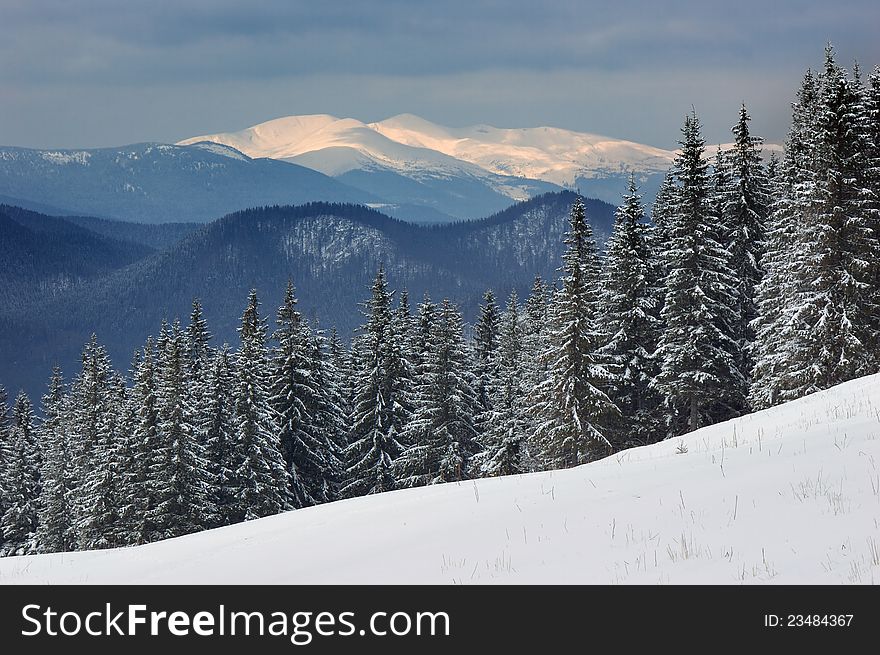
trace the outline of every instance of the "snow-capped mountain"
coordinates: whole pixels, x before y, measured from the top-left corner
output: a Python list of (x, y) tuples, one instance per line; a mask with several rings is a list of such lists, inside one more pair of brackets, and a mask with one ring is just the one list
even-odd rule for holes
[[(549, 127), (503, 129), (485, 125), (457, 128), (445, 127), (410, 114), (402, 114), (379, 122), (366, 123), (350, 118), (341, 119), (328, 115), (291, 116), (262, 123), (238, 132), (206, 135), (184, 140), (181, 144), (209, 141), (228, 145), (253, 157), (267, 157), (297, 161), (334, 177), (372, 164), (414, 175), (426, 172), (485, 174), (540, 180), (561, 186), (574, 186), (578, 178), (590, 178), (629, 172), (653, 173), (666, 171), (674, 156), (674, 152), (619, 139)], [(517, 189), (509, 189), (510, 197), (516, 197)]]
[[(413, 202), (414, 198), (399, 198), (389, 187), (389, 174), (435, 188), (440, 180), (447, 186), (455, 182), (481, 183), (490, 191), (507, 199), (521, 200), (554, 187), (580, 187), (584, 194), (614, 203), (618, 201), (629, 172), (636, 172), (650, 195), (658, 177), (668, 170), (675, 152), (619, 139), (549, 127), (505, 129), (484, 125), (456, 128), (439, 125), (410, 114), (402, 114), (373, 124), (323, 114), (279, 118), (236, 132), (203, 135), (183, 140), (181, 145), (208, 141), (232, 147), (252, 157), (266, 157), (294, 162), (317, 170), (394, 202)], [(437, 210), (463, 217), (459, 210), (437, 206)], [(471, 207), (465, 209), (465, 216), (480, 213)], [(479, 206), (484, 212), (491, 207)]]

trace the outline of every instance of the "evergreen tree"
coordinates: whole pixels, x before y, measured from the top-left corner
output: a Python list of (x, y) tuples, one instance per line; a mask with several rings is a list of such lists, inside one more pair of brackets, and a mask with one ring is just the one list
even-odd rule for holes
[(337, 452), (341, 454), (347, 446), (351, 425), (350, 423), (354, 405), (353, 398), (354, 385), (352, 383), (353, 370), (352, 365), (352, 357), (339, 336), (337, 331), (334, 327), (331, 331), (328, 343), (328, 349), (329, 367), (332, 372), (332, 384), (334, 388), (334, 393), (338, 396), (344, 424), (342, 430), (337, 439)]
[(277, 329), (272, 337), (279, 343), (273, 354), (272, 404), (278, 417), (281, 446), (290, 480), (290, 496), (294, 507), (304, 507), (326, 502), (332, 498), (335, 466), (333, 455), (330, 451), (326, 432), (321, 435), (319, 421), (327, 419), (317, 415), (326, 410), (325, 391), (319, 378), (319, 363), (315, 360), (318, 356), (310, 329), (296, 309), (297, 302), (293, 285), (289, 280), (285, 293), (284, 300), (277, 313)]
[[(128, 543), (123, 516), (127, 501), (123, 474), (127, 465), (124, 448), (125, 440), (124, 429), (121, 423), (125, 387), (123, 379), (110, 369), (107, 361), (106, 375), (88, 376), (90, 386), (96, 381), (101, 381), (97, 396), (98, 410), (92, 415), (96, 418), (95, 429), (95, 438), (90, 451), (88, 466), (85, 470), (80, 469), (78, 494), (81, 504), (77, 526), (78, 546), (83, 549), (97, 549), (118, 547)], [(89, 368), (99, 372), (104, 366), (104, 354), (99, 347)]]
[[(549, 327), (548, 308), (549, 290), (540, 276), (536, 276), (528, 298), (524, 304), (522, 316), (522, 359), (524, 371), (524, 387), (528, 390), (536, 389), (547, 377), (548, 363), (541, 358), (545, 349)], [(527, 440), (522, 446), (522, 465), (526, 471), (540, 470), (541, 466), (540, 452), (533, 440)], [(534, 434), (537, 424), (537, 417), (527, 411), (523, 417), (526, 433), (530, 435)]]
[[(862, 124), (864, 133), (863, 139), (867, 149), (865, 182), (869, 195), (866, 199), (864, 208), (870, 225), (874, 235), (880, 235), (880, 67), (876, 67), (870, 76), (868, 86), (863, 92)], [(875, 296), (880, 294), (880, 263), (875, 259), (872, 263), (873, 288)], [(875, 362), (875, 368), (880, 365), (880, 344), (874, 343), (873, 354)]]
[(113, 470), (116, 446), (111, 430), (113, 425), (114, 403), (112, 384), (113, 372), (108, 356), (93, 334), (83, 350), (81, 371), (74, 381), (71, 396), (71, 450), (75, 493), (73, 505), (77, 545), (81, 549), (108, 547), (118, 544), (108, 542), (107, 535), (119, 518), (116, 509), (116, 491), (113, 487), (117, 472)]
[[(487, 290), (484, 294), (479, 316), (474, 331), (474, 341), (476, 386), (475, 391), (477, 395), (478, 411), (480, 415), (488, 415), (491, 411), (491, 398), (498, 375), (497, 351), (499, 346), (499, 328), (501, 319), (500, 312), (494, 294), (491, 290)], [(485, 416), (479, 420), (482, 424)]]
[(478, 456), (481, 473), (487, 476), (510, 475), (525, 472), (524, 449), (528, 426), (524, 416), (528, 400), (525, 396), (525, 373), (523, 361), (523, 329), (519, 311), (517, 294), (514, 290), (509, 298), (506, 310), (500, 322), (499, 337), (497, 382), (493, 386), (490, 414), (485, 422), (486, 430), (483, 440), (484, 450)]
[(404, 441), (408, 446), (395, 464), (400, 486), (409, 487), (463, 480), (472, 476), (472, 461), (479, 449), (476, 439), (475, 414), (477, 403), (462, 333), (461, 316), (448, 300), (443, 301), (431, 337), (425, 339), (426, 351), (422, 353), (423, 365), (419, 375), (418, 400), (415, 413), (407, 428)]
[(792, 372), (804, 341), (809, 338), (806, 330), (798, 330), (793, 316), (809, 287), (804, 285), (807, 275), (798, 271), (808, 271), (804, 247), (809, 248), (809, 244), (801, 245), (806, 219), (815, 213), (813, 199), (815, 195), (813, 125), (818, 99), (818, 84), (811, 70), (806, 72), (793, 109), (792, 123), (786, 144), (785, 155), (776, 186), (776, 199), (769, 219), (763, 263), (764, 277), (756, 288), (757, 315), (751, 326), (756, 336), (750, 354), (755, 363), (749, 394), (749, 403), (753, 409), (763, 409), (795, 396), (791, 390), (795, 387)]
[(157, 389), (156, 406), (158, 422), (156, 436), (157, 448), (151, 457), (148, 482), (152, 504), (146, 515), (152, 529), (151, 540), (169, 538), (191, 533), (205, 528), (204, 512), (207, 506), (207, 484), (203, 449), (197, 435), (197, 421), (187, 368), (187, 339), (176, 320), (159, 355), (157, 370)]
[(732, 327), (738, 319), (735, 310), (736, 279), (729, 265), (729, 253), (716, 238), (718, 231), (713, 222), (708, 170), (699, 120), (694, 113), (685, 119), (680, 153), (676, 158), (674, 168), (678, 186), (667, 238), (665, 300), (661, 316), (665, 325), (658, 351), (660, 370), (654, 386), (663, 395), (670, 414), (669, 422), (673, 433), (695, 430), (700, 427), (736, 415), (741, 405), (742, 376), (736, 364), (737, 342), (731, 337)]
[(602, 324), (608, 338), (602, 348), (610, 363), (614, 374), (608, 394), (622, 413), (614, 423), (612, 443), (616, 449), (651, 443), (661, 438), (662, 432), (658, 419), (660, 400), (650, 385), (657, 372), (653, 356), (659, 337), (659, 321), (656, 314), (657, 290), (652, 286), (655, 255), (650, 251), (649, 227), (644, 221), (644, 206), (632, 175), (628, 191), (617, 211), (613, 231), (608, 243), (602, 287)]
[(68, 430), (69, 412), (62, 374), (59, 366), (54, 366), (48, 392), (42, 397), (43, 419), (38, 432), (43, 456), (41, 472), (42, 486), (38, 518), (37, 542), (40, 552), (70, 552), (76, 547), (72, 504), (74, 491), (71, 467), (71, 453)]
[(611, 375), (600, 362), (599, 350), (601, 335), (598, 326), (598, 258), (590, 225), (587, 221), (583, 202), (579, 197), (571, 208), (569, 229), (565, 241), (567, 248), (563, 256), (563, 287), (553, 298), (549, 344), (541, 357), (549, 365), (548, 376), (535, 390), (538, 399), (536, 410), (539, 420), (535, 436), (546, 468), (571, 467), (609, 454), (613, 448), (605, 433), (607, 420), (616, 413), (616, 408), (604, 390), (611, 381)]
[(231, 364), (229, 346), (225, 343), (215, 356), (206, 383), (201, 432), (204, 436), (206, 467), (206, 479), (208, 488), (206, 516), (210, 527), (228, 525), (237, 520), (235, 490), (236, 471), (235, 442), (235, 408), (234, 401), (235, 379)]
[[(0, 519), (4, 515), (8, 505), (8, 498), (11, 492), (7, 492), (5, 486), (6, 472), (9, 468), (10, 444), (10, 422), (9, 413), (8, 394), (5, 388), (0, 384)], [(4, 540), (2, 530), (0, 528), (0, 553), (2, 553), (4, 548)]]
[(412, 382), (404, 377), (408, 365), (404, 357), (403, 335), (395, 330), (391, 308), (391, 294), (388, 289), (384, 269), (380, 267), (371, 289), (371, 298), (366, 304), (365, 314), (367, 321), (359, 338), (358, 358), (356, 362), (355, 399), (350, 444), (345, 452), (347, 481), (340, 493), (349, 497), (393, 490), (396, 486), (393, 463), (403, 448), (400, 440), (403, 429), (409, 419), (409, 404), (406, 387)]
[[(197, 412), (203, 407), (205, 400), (207, 378), (212, 365), (213, 353), (209, 343), (212, 337), (203, 314), (202, 306), (198, 299), (193, 299), (189, 323), (186, 330), (184, 349), (184, 372), (187, 382), (187, 388), (193, 409)], [(205, 435), (200, 431), (200, 426), (196, 424), (196, 436), (202, 446), (204, 446)]]
[(768, 184), (771, 191), (769, 200), (771, 204), (775, 202), (775, 198), (773, 192), (772, 192), (776, 185), (780, 174), (781, 164), (779, 157), (776, 151), (771, 151), (767, 165), (766, 174)]
[(730, 153), (730, 170), (723, 196), (725, 201), (721, 217), (721, 224), (726, 232), (726, 245), (731, 257), (731, 266), (736, 277), (736, 311), (738, 318), (733, 327), (733, 337), (738, 342), (737, 355), (737, 365), (745, 381), (750, 380), (753, 366), (750, 355), (752, 343), (755, 337), (751, 325), (757, 315), (755, 300), (755, 290), (763, 275), (761, 261), (765, 240), (765, 234), (771, 200), (768, 179), (761, 160), (761, 148), (763, 139), (751, 135), (749, 127), (750, 118), (745, 105), (741, 105), (738, 123), (733, 127), (734, 145)]
[(41, 456), (35, 428), (32, 407), (28, 397), (22, 392), (16, 398), (12, 412), (12, 421), (5, 454), (5, 469), (3, 473), (3, 490), (5, 497), (5, 510), (0, 520), (0, 530), (2, 530), (4, 554), (17, 555), (35, 552), (35, 537), (37, 526), (41, 480), (40, 479)]
[(310, 341), (310, 354), (309, 359), (314, 392), (309, 410), (315, 443), (319, 446), (322, 457), (320, 478), (322, 486), (323, 496), (326, 501), (335, 500), (344, 475), (343, 452), (346, 441), (347, 417), (343, 408), (343, 400), (337, 381), (337, 375), (329, 350), (328, 341), (321, 330), (316, 328)]
[(236, 502), (230, 513), (233, 522), (272, 515), (289, 508), (289, 476), (281, 450), (280, 431), (277, 415), (271, 404), (271, 378), (266, 347), (266, 324), (259, 314), (259, 303), (256, 292), (252, 290), (239, 329), (241, 345), (236, 358), (235, 366), (234, 467), (234, 476), (229, 485)]
[[(146, 343), (132, 373), (133, 379), (131, 402), (135, 415), (130, 442), (133, 455), (132, 465), (127, 473), (132, 496), (130, 515), (124, 518), (132, 525), (131, 541), (136, 544), (147, 543), (157, 531), (152, 521), (153, 515), (158, 502), (152, 477), (156, 459), (161, 448), (159, 435), (158, 380), (156, 366), (156, 347), (151, 336)], [(162, 340), (163, 344), (167, 342), (167, 335), (163, 335)]]
[(829, 46), (817, 103), (817, 113), (811, 137), (813, 148), (812, 188), (798, 191), (810, 191), (798, 224), (797, 246), (804, 255), (796, 260), (795, 283), (799, 291), (791, 317), (798, 337), (790, 355), (792, 363), (785, 398), (796, 398), (875, 371), (874, 355), (878, 341), (877, 321), (880, 314), (877, 291), (873, 288), (874, 266), (880, 252), (879, 235), (873, 230), (869, 213), (871, 194), (866, 177), (868, 145), (865, 140), (863, 105), (856, 83), (835, 62)]
[[(655, 198), (651, 211), (651, 222), (652, 228), (649, 233), (652, 241), (651, 248), (654, 252), (663, 253), (669, 246), (670, 233), (672, 216), (677, 201), (678, 187), (673, 169), (667, 172)], [(661, 278), (665, 278), (666, 271), (663, 267), (664, 261), (661, 257), (659, 261), (661, 268)], [(660, 297), (660, 305), (662, 306), (663, 297)]]

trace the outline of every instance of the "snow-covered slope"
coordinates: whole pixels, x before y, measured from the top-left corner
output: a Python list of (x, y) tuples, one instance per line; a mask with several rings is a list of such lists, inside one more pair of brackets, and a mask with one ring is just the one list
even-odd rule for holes
[(335, 503), (141, 547), (98, 552), (0, 559), (0, 583), (730, 583), (873, 583), (880, 578), (880, 377), (872, 375), (788, 404), (571, 470), (464, 482), (396, 492)]
[(428, 171), (482, 175), (490, 174), (539, 180), (562, 186), (573, 186), (578, 177), (588, 178), (625, 172), (653, 173), (666, 171), (674, 156), (673, 152), (633, 142), (549, 127), (501, 129), (486, 125), (457, 128), (441, 126), (410, 114), (403, 114), (379, 122), (366, 124), (351, 118), (340, 119), (329, 115), (292, 116), (269, 121), (238, 132), (206, 135), (184, 140), (182, 144), (210, 141), (229, 145), (251, 156), (291, 160), (334, 176), (372, 164), (411, 174)]

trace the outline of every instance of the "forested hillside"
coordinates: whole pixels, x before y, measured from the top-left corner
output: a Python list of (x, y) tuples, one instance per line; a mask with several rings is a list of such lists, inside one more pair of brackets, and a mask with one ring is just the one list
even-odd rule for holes
[[(575, 194), (563, 192), (546, 194), (479, 221), (424, 227), (402, 222), (362, 206), (318, 203), (296, 207), (269, 207), (238, 212), (207, 225), (159, 252), (125, 261), (132, 265), (66, 288), (63, 294), (34, 297), (26, 306), (0, 309), (0, 317), (11, 336), (0, 345), (0, 368), (3, 384), (37, 393), (44, 382), (42, 372), (59, 362), (66, 368), (78, 361), (81, 346), (95, 331), (116, 362), (125, 360), (163, 318), (186, 317), (193, 299), (199, 297), (218, 340), (234, 341), (241, 301), (254, 288), (268, 304), (279, 303), (288, 278), (298, 286), (304, 317), (326, 329), (335, 327), (346, 340), (361, 321), (360, 304), (379, 265), (383, 264), (395, 289), (409, 289), (415, 301), (428, 292), (433, 298), (455, 298), (468, 321), (474, 321), (482, 294), (490, 287), (505, 294), (514, 289), (525, 295), (537, 274), (550, 281), (556, 276), (568, 212)], [(171, 242), (178, 228), (84, 219), (68, 219), (96, 231), (158, 246)], [(613, 206), (589, 199), (586, 206), (599, 238), (607, 238), (613, 218)], [(27, 246), (16, 247), (17, 256), (30, 257)], [(103, 262), (103, 255), (96, 251), (95, 259)], [(34, 221), (59, 221), (34, 217)]]

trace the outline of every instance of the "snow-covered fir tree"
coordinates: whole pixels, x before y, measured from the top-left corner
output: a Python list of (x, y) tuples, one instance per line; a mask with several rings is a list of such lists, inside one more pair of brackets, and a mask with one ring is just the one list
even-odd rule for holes
[(22, 392), (17, 397), (12, 408), (12, 418), (5, 449), (2, 487), (5, 499), (4, 513), (0, 519), (0, 530), (3, 536), (3, 549), (5, 554), (27, 554), (35, 551), (41, 480), (41, 454), (36, 432), (32, 406), (27, 396)]
[(657, 294), (653, 285), (656, 254), (651, 251), (652, 243), (649, 239), (649, 227), (645, 222), (644, 207), (633, 176), (631, 176), (628, 191), (616, 213), (614, 227), (608, 243), (602, 279), (602, 329), (608, 336), (601, 348), (614, 375), (609, 386), (609, 395), (621, 413), (613, 422), (610, 439), (616, 449), (651, 443), (663, 437), (663, 431), (659, 420), (661, 400), (650, 384), (656, 375), (656, 363), (653, 355), (658, 343), (660, 329), (656, 310)]
[(510, 475), (525, 472), (526, 468), (524, 444), (527, 436), (528, 423), (525, 416), (528, 400), (525, 395), (525, 372), (523, 358), (523, 327), (515, 290), (509, 298), (506, 309), (500, 320), (497, 359), (497, 376), (492, 388), (491, 409), (484, 422), (485, 432), (482, 436), (483, 450), (477, 457), (480, 474), (487, 476)]
[(738, 315), (733, 334), (738, 343), (736, 354), (738, 360), (737, 365), (746, 383), (750, 380), (753, 364), (750, 356), (754, 333), (751, 325), (757, 315), (755, 300), (755, 290), (763, 275), (761, 260), (764, 248), (766, 227), (771, 200), (769, 184), (761, 157), (762, 138), (750, 134), (749, 124), (751, 117), (743, 104), (740, 110), (738, 122), (733, 126), (734, 144), (728, 154), (729, 166), (724, 189), (719, 192), (724, 201), (720, 219), (725, 235), (725, 244), (731, 256), (731, 267), (736, 276), (737, 286), (736, 291), (737, 297), (736, 310)]
[(112, 383), (114, 374), (108, 356), (94, 333), (83, 350), (82, 369), (75, 379), (71, 391), (71, 456), (75, 492), (73, 507), (78, 548), (86, 549), (110, 546), (105, 537), (117, 518), (115, 506), (115, 489), (100, 486), (103, 482), (112, 485), (116, 478), (115, 471), (111, 471), (115, 456), (116, 445), (111, 434), (115, 409)]
[(618, 411), (606, 392), (612, 376), (600, 361), (601, 332), (599, 326), (599, 262), (591, 227), (587, 221), (584, 203), (579, 197), (571, 207), (562, 272), (562, 287), (553, 297), (550, 313), (549, 341), (541, 357), (548, 367), (547, 376), (534, 391), (537, 398), (535, 408), (537, 420), (533, 451), (541, 452), (542, 463), (545, 468), (566, 468), (597, 459), (610, 453), (613, 447), (606, 434), (608, 421)]
[(224, 344), (216, 354), (212, 362), (205, 386), (204, 402), (200, 414), (206, 461), (207, 501), (206, 517), (209, 525), (213, 527), (228, 525), (235, 521), (237, 509), (235, 494), (236, 467), (237, 463), (234, 451), (236, 434), (234, 397), (235, 379), (231, 363), (231, 354), (228, 344)]
[[(652, 242), (652, 251), (659, 253), (664, 253), (669, 244), (669, 231), (678, 191), (674, 170), (670, 169), (665, 176), (651, 207), (651, 229), (648, 235)], [(658, 259), (661, 280), (666, 277), (665, 261), (662, 257)], [(658, 315), (664, 299), (661, 294), (659, 301)]]
[[(4, 387), (0, 384), (0, 518), (5, 513), (7, 506), (7, 492), (5, 488), (5, 474), (8, 464), (8, 455), (10, 431), (9, 410), (9, 403), (8, 393)], [(0, 553), (3, 553), (4, 537), (0, 529)]]
[(796, 293), (788, 300), (794, 302), (791, 314), (793, 337), (787, 345), (788, 371), (783, 399), (796, 398), (875, 371), (878, 336), (877, 324), (880, 308), (874, 282), (874, 269), (880, 249), (869, 211), (872, 193), (866, 171), (868, 147), (864, 125), (865, 117), (858, 86), (836, 62), (829, 46), (819, 88), (814, 120), (810, 134), (811, 172), (807, 182), (795, 188), (795, 200), (799, 206), (793, 274)]
[(323, 468), (321, 478), (325, 497), (328, 501), (337, 499), (339, 487), (344, 481), (343, 452), (347, 442), (348, 418), (343, 408), (343, 401), (336, 371), (330, 355), (328, 341), (323, 332), (316, 326), (309, 341), (310, 349), (309, 359), (314, 391), (308, 410), (314, 438), (323, 452)]
[[(501, 318), (501, 313), (492, 290), (487, 290), (484, 294), (478, 319), (474, 329), (475, 391), (477, 395), (479, 422), (481, 426), (492, 409), (491, 400), (498, 375), (497, 353), (499, 345), (499, 329)], [(484, 428), (480, 427), (480, 433)]]
[(133, 385), (130, 396), (135, 415), (130, 440), (133, 457), (127, 472), (132, 496), (132, 502), (128, 510), (132, 515), (124, 517), (132, 523), (131, 541), (137, 544), (147, 543), (154, 535), (155, 531), (151, 518), (157, 503), (152, 482), (153, 459), (160, 450), (158, 400), (158, 381), (156, 365), (156, 347), (152, 337), (149, 337), (132, 370)]
[[(863, 92), (863, 117), (862, 124), (865, 135), (864, 140), (867, 148), (866, 165), (866, 181), (871, 197), (867, 199), (864, 208), (868, 217), (869, 223), (874, 234), (880, 235), (880, 67), (876, 67), (870, 76), (866, 87)], [(876, 293), (880, 293), (880, 262), (873, 261), (873, 288)], [(874, 358), (880, 360), (880, 354), (875, 343)]]
[(72, 505), (74, 489), (71, 467), (71, 455), (68, 430), (69, 412), (65, 386), (60, 367), (54, 366), (47, 393), (42, 398), (43, 419), (38, 430), (40, 446), (43, 455), (41, 472), (42, 490), (38, 515), (38, 525), (36, 541), (41, 552), (68, 552), (74, 550), (76, 545)]
[(335, 394), (340, 398), (340, 406), (345, 424), (342, 432), (338, 437), (337, 441), (340, 453), (347, 447), (350, 430), (350, 421), (353, 410), (352, 357), (351, 352), (346, 347), (335, 328), (330, 331), (327, 345), (330, 370), (333, 372), (333, 384), (335, 388)]
[(194, 532), (206, 527), (205, 514), (208, 492), (203, 447), (198, 436), (198, 423), (188, 365), (188, 339), (176, 320), (163, 342), (163, 349), (158, 353), (156, 405), (158, 423), (156, 433), (156, 448), (150, 459), (149, 477), (151, 505), (146, 514), (151, 527), (150, 540), (169, 538)]
[(319, 422), (328, 418), (317, 416), (322, 412), (328, 411), (322, 381), (318, 379), (320, 363), (316, 360), (318, 356), (310, 329), (296, 309), (297, 300), (292, 282), (288, 281), (283, 302), (276, 314), (276, 330), (273, 335), (277, 345), (272, 354), (272, 403), (278, 418), (281, 448), (287, 467), (290, 483), (290, 498), (294, 507), (304, 507), (322, 503), (332, 499), (334, 482), (338, 468), (335, 455), (329, 449), (329, 436), (321, 431)]
[(354, 362), (354, 405), (348, 446), (345, 452), (346, 482), (340, 492), (347, 497), (377, 493), (396, 488), (394, 461), (403, 450), (402, 433), (410, 417), (409, 387), (412, 381), (407, 375), (409, 365), (404, 356), (404, 335), (396, 330), (392, 316), (391, 297), (384, 270), (380, 266), (371, 289), (371, 298), (366, 302), (364, 314), (367, 320), (358, 339), (357, 358)]
[[(185, 335), (185, 375), (187, 379), (189, 396), (193, 409), (197, 411), (204, 404), (205, 384), (211, 366), (214, 353), (209, 344), (212, 336), (205, 319), (201, 303), (198, 299), (194, 299)], [(204, 436), (200, 431), (200, 426), (196, 425), (196, 437), (204, 447)]]
[[(473, 378), (462, 333), (462, 318), (449, 300), (444, 300), (433, 321), (429, 319), (430, 303), (424, 303), (419, 322), (430, 330), (430, 336), (426, 335), (423, 341), (425, 350), (419, 355), (422, 363), (418, 377), (416, 410), (404, 434), (406, 449), (395, 463), (398, 482), (402, 488), (462, 480), (473, 476), (472, 461), (479, 449), (476, 439), (475, 416), (477, 404)], [(428, 323), (433, 322), (432, 330)]]
[[(526, 390), (534, 390), (547, 377), (548, 363), (541, 358), (545, 349), (549, 325), (548, 311), (550, 291), (540, 276), (536, 276), (529, 295), (524, 304), (522, 314), (522, 359), (524, 371), (524, 386)], [(534, 440), (528, 439), (523, 445), (522, 466), (529, 471), (541, 469), (540, 453)], [(523, 417), (526, 425), (526, 434), (533, 435), (538, 419), (533, 412), (527, 411)]]
[(673, 434), (691, 431), (735, 415), (741, 410), (744, 384), (735, 355), (738, 345), (732, 337), (733, 327), (738, 319), (735, 309), (736, 278), (730, 266), (730, 254), (718, 240), (720, 230), (713, 215), (708, 168), (699, 120), (694, 113), (686, 117), (682, 133), (681, 150), (675, 161), (674, 170), (678, 186), (667, 232), (665, 300), (661, 316), (665, 325), (658, 350), (660, 371), (654, 382), (656, 388), (664, 397), (669, 414), (667, 421)]
[(289, 508), (289, 476), (281, 450), (280, 431), (277, 414), (271, 403), (271, 376), (266, 345), (267, 324), (259, 315), (259, 303), (256, 292), (252, 290), (239, 327), (240, 347), (235, 360), (233, 478), (230, 482), (231, 495), (236, 500), (229, 512), (233, 523), (272, 515)]
[[(118, 547), (129, 544), (129, 535), (123, 518), (125, 509), (130, 502), (123, 474), (128, 464), (125, 451), (125, 427), (120, 420), (123, 415), (125, 388), (123, 379), (108, 367), (101, 401), (101, 412), (96, 414), (97, 421), (94, 442), (91, 449), (88, 466), (84, 471), (80, 469), (77, 494), (81, 504), (77, 526), (77, 538), (80, 548), (95, 549)], [(96, 359), (100, 368), (101, 348)]]
[(812, 208), (815, 187), (813, 159), (812, 126), (818, 100), (818, 84), (811, 70), (806, 72), (793, 107), (792, 123), (786, 143), (785, 154), (776, 185), (776, 198), (769, 217), (762, 265), (764, 276), (756, 288), (757, 315), (752, 324), (755, 338), (750, 352), (754, 365), (749, 393), (749, 403), (753, 409), (762, 409), (776, 404), (792, 396), (791, 389), (795, 387), (792, 375), (799, 345), (808, 335), (796, 328), (793, 316), (807, 289), (796, 283), (806, 277), (797, 271), (807, 270), (806, 254), (799, 244), (804, 220), (815, 212)]

